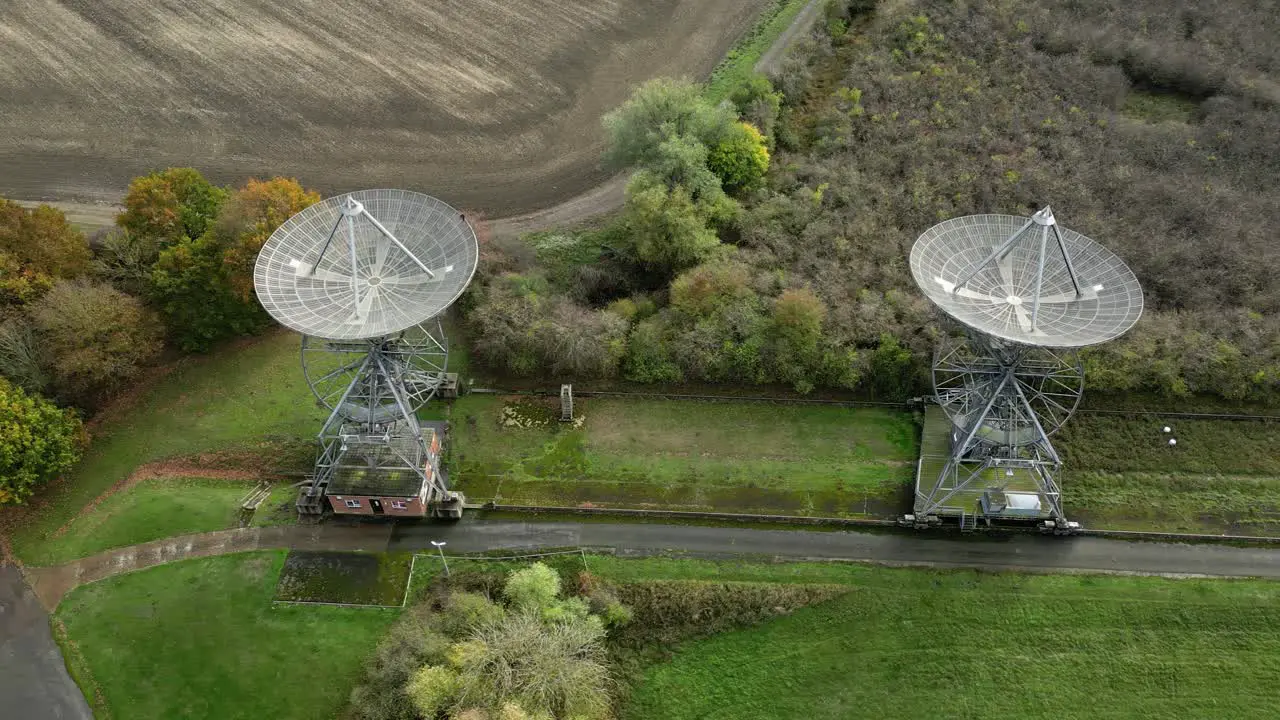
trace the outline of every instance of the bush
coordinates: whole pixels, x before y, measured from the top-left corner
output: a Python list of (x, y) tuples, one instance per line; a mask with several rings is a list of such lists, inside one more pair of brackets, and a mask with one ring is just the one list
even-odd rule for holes
[(670, 307), (695, 318), (710, 317), (727, 305), (751, 298), (754, 294), (750, 281), (750, 268), (743, 263), (731, 260), (704, 264), (684, 272), (670, 284)]
[(650, 581), (617, 585), (611, 590), (633, 612), (633, 620), (613, 634), (611, 641), (617, 646), (633, 649), (648, 648), (666, 656), (680, 642), (758, 623), (769, 618), (836, 597), (849, 591), (849, 587), (828, 585), (690, 581)]
[(81, 422), (72, 411), (60, 409), (40, 396), (30, 394), (0, 378), (0, 505), (23, 503), (38, 487), (74, 465), (79, 459), (85, 440)]
[(450, 641), (437, 626), (438, 618), (429, 605), (416, 605), (404, 613), (391, 628), (365, 666), (364, 679), (352, 691), (350, 705), (351, 714), (363, 720), (414, 720), (419, 715), (405, 690), (412, 677), (425, 665), (444, 664)]
[(519, 375), (543, 374), (549, 371), (583, 378), (615, 376), (625, 352), (626, 321), (614, 313), (584, 308), (563, 297), (551, 294), (546, 282), (539, 274), (526, 276), (507, 274), (492, 280), (475, 299), (468, 318), (475, 356), (491, 366)]
[(707, 166), (720, 180), (725, 192), (736, 193), (752, 189), (760, 185), (769, 167), (769, 153), (763, 135), (752, 125), (745, 123), (735, 123), (730, 131), (715, 145), (711, 148), (707, 156)]
[(41, 393), (46, 391), (50, 382), (45, 353), (28, 319), (21, 316), (17, 316), (0, 322), (0, 375), (30, 393)]
[(456, 591), (451, 593), (440, 615), (439, 624), (442, 631), (451, 637), (459, 638), (464, 637), (472, 628), (500, 621), (505, 613), (504, 608), (484, 596), (476, 593)]
[(162, 247), (155, 239), (131, 233), (118, 227), (105, 234), (98, 245), (93, 263), (93, 272), (96, 277), (111, 284), (118, 289), (135, 296), (144, 296), (149, 287), (151, 273)]
[(42, 299), (31, 305), (30, 314), (54, 392), (61, 400), (91, 408), (134, 379), (144, 367), (158, 356), (162, 347), (160, 326), (153, 314), (136, 299), (105, 284), (83, 280), (58, 282)]
[(543, 563), (534, 563), (528, 567), (514, 572), (508, 577), (503, 593), (514, 608), (524, 610), (542, 611), (550, 607), (556, 602), (561, 589), (559, 574)]
[(447, 667), (427, 665), (415, 673), (406, 688), (406, 693), (415, 707), (423, 716), (431, 718), (447, 707), (458, 690), (460, 683), (457, 671)]
[(478, 652), (468, 657), (459, 674), (461, 679), (457, 703), (461, 707), (499, 707), (512, 701), (531, 713), (545, 713), (555, 717), (589, 720), (608, 718), (610, 709), (609, 677), (603, 645), (604, 628), (594, 616), (565, 622), (544, 623), (538, 615), (525, 611), (509, 613), (500, 623), (477, 629), (474, 638)]

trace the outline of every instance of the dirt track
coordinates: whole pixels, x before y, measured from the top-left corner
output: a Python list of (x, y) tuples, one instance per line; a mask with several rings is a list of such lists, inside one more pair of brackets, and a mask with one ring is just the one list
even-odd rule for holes
[(636, 83), (658, 75), (705, 76), (769, 0), (652, 0), (644, 4), (613, 0), (453, 0), (449, 2), (264, 0), (8, 0), (0, 25), (0, 169), (0, 196), (90, 202), (117, 201), (131, 176), (169, 165), (194, 165), (218, 182), (237, 182), (249, 175), (290, 174), (326, 194), (362, 187), (394, 185), (427, 191), (457, 205), (503, 217), (551, 205), (609, 179), (598, 165), (602, 139), (599, 117), (623, 100)]

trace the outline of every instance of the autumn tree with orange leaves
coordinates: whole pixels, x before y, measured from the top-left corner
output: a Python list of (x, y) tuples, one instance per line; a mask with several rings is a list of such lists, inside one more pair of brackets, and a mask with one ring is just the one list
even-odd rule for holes
[(163, 315), (172, 340), (185, 351), (205, 351), (220, 340), (259, 331), (271, 323), (253, 295), (253, 267), (258, 252), (274, 230), (292, 215), (319, 200), (319, 194), (303, 189), (295, 179), (273, 178), (265, 181), (249, 180), (243, 188), (230, 194), (202, 235), (196, 239), (185, 238), (162, 251), (151, 274), (151, 298)]

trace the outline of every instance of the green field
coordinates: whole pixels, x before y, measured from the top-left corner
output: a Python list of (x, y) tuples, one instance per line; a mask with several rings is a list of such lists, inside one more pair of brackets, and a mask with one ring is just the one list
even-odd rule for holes
[[(768, 563), (590, 556), (586, 560), (593, 575), (621, 585), (680, 580), (848, 587), (838, 598), (750, 627), (634, 655), (649, 661), (625, 669), (619, 679), (633, 683), (622, 718), (750, 718), (754, 720), (939, 717), (1270, 718), (1280, 696), (1280, 583), (893, 569), (842, 563)], [(74, 676), (97, 702), (100, 717), (307, 718), (338, 715), (367, 657), (399, 611), (272, 604), (285, 552), (258, 552), (186, 561), (121, 576), (79, 588), (68, 595), (55, 615)], [(456, 581), (480, 571), (499, 578), (518, 563), (451, 562)], [(632, 641), (666, 636), (692, 619), (675, 618), (625, 632)], [(566, 578), (575, 578), (584, 561), (576, 555), (550, 559)], [(418, 588), (441, 571), (423, 555), (413, 585)], [(683, 608), (685, 601), (674, 597), (658, 605)], [(705, 589), (702, 607), (715, 607)]]
[[(953, 717), (1164, 718), (1272, 718), (1280, 696), (1280, 583), (1074, 576), (1037, 576), (822, 566), (801, 574), (812, 580), (850, 583), (855, 589), (848, 595), (754, 628), (729, 632), (680, 647), (671, 661), (650, 667), (634, 690), (624, 718), (750, 719), (754, 720)], [(730, 564), (712, 566), (709, 575), (718, 579), (766, 579), (772, 567), (783, 580), (797, 580), (793, 566), (762, 566), (743, 574)], [(592, 560), (598, 573), (609, 575), (620, 561)], [(700, 576), (697, 563), (681, 561), (680, 577)], [(625, 570), (620, 574), (633, 579), (659, 574)]]
[(158, 459), (232, 447), (251, 446), (267, 441), (313, 437), (323, 417), (305, 383), (299, 364), (299, 336), (283, 331), (219, 350), (215, 355), (183, 359), (172, 371), (141, 392), (134, 406), (105, 417), (92, 430), (93, 440), (82, 461), (57, 484), (37, 497), (24, 525), (13, 534), (13, 545), (19, 558), (65, 554), (57, 549), (60, 539), (49, 536), (72, 518), (88, 503), (141, 466)]
[[(178, 535), (227, 529), (242, 526), (240, 500), (256, 486), (254, 482), (186, 478), (180, 479), (148, 479), (107, 498), (92, 511), (75, 519), (57, 536), (30, 548), (24, 558), (27, 563), (37, 565), (54, 565), (114, 548), (137, 544)], [(286, 483), (277, 483), (272, 489), (272, 494), (247, 521), (256, 526), (293, 522), (296, 517), (293, 505), (297, 492)]]
[[(1272, 535), (1280, 533), (1280, 423), (1247, 421), (1166, 419), (1147, 415), (1121, 416), (1080, 415), (1071, 419), (1054, 441), (1066, 464), (1062, 479), (1066, 512), (1090, 526), (1122, 529)], [(1167, 445), (1170, 436), (1177, 438), (1177, 446)], [(1173, 432), (1165, 435), (1164, 426), (1170, 426)]]
[(62, 642), (71, 670), (88, 697), (97, 698), (97, 716), (119, 718), (308, 719), (334, 716), (361, 674), (361, 665), (399, 611), (272, 604), (285, 551), (250, 553), (185, 561), (120, 576), (75, 589), (63, 600), (55, 619), (66, 627)]
[[(916, 427), (910, 414), (888, 410), (775, 404), (591, 398), (576, 400), (575, 413), (583, 419), (579, 428), (558, 422), (558, 400), (473, 395), (459, 400), (452, 409), (452, 480), (472, 500), (498, 499), (505, 504), (624, 507), (661, 507), (690, 510), (852, 516), (896, 511), (909, 487), (917, 450)], [(525, 428), (503, 423), (524, 422)]]

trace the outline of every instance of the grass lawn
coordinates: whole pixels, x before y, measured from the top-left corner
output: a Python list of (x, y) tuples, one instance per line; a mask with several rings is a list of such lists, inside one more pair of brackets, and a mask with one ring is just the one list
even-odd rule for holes
[(133, 407), (103, 419), (93, 430), (93, 440), (80, 464), (33, 502), (34, 507), (12, 537), (16, 555), (25, 559), (60, 552), (55, 547), (62, 539), (48, 536), (73, 518), (85, 505), (140, 466), (157, 459), (255, 443), (273, 439), (313, 437), (324, 417), (305, 383), (299, 364), (299, 335), (281, 331), (240, 345), (224, 348), (209, 356), (191, 357), (179, 362), (174, 370), (141, 393)]
[(909, 414), (888, 410), (749, 403), (650, 400), (576, 399), (575, 410), (584, 419), (578, 428), (557, 422), (558, 400), (472, 395), (459, 400), (453, 408), (452, 480), (473, 500), (499, 498), (506, 504), (584, 505), (650, 507), (791, 514), (863, 515), (897, 511), (910, 484), (917, 447), (917, 429)]
[(73, 674), (89, 697), (98, 697), (97, 717), (129, 718), (307, 719), (336, 716), (360, 675), (362, 664), (399, 611), (271, 604), (285, 551), (251, 553), (190, 560), (123, 575), (76, 589), (62, 601), (55, 620), (66, 627), (62, 640)]
[(649, 667), (633, 691), (624, 717), (638, 719), (749, 718), (753, 720), (944, 717), (1271, 718), (1280, 697), (1280, 583), (1079, 576), (1040, 576), (890, 569), (839, 565), (757, 565), (668, 560), (640, 561), (592, 558), (594, 573), (631, 582), (661, 577), (849, 583), (855, 587), (850, 594), (750, 629), (729, 632), (679, 647), (671, 661)]
[[(91, 512), (77, 518), (57, 537), (30, 548), (24, 558), (26, 562), (36, 565), (54, 565), (107, 550), (178, 535), (235, 528), (241, 526), (239, 501), (255, 486), (254, 482), (187, 478), (181, 479), (148, 479), (107, 498)], [(293, 505), (297, 492), (286, 483), (278, 483), (272, 487), (272, 494), (257, 510), (251, 520), (252, 525), (268, 525), (294, 522), (296, 515)]]
[[(1215, 420), (1168, 420), (1153, 416), (1082, 416), (1073, 417), (1054, 441), (1064, 459), (1063, 490), (1067, 513), (1091, 526), (1123, 529), (1273, 535), (1280, 534), (1280, 427), (1280, 423)], [(1178, 439), (1175, 447), (1167, 444), (1169, 436)], [(1172, 427), (1170, 435), (1163, 432), (1164, 426)]]

